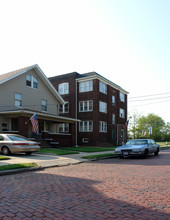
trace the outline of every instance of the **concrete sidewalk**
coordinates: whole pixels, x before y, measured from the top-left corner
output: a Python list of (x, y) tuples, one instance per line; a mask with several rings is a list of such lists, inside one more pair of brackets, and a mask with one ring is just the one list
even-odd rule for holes
[(37, 163), (39, 167), (40, 168), (25, 168), (13, 170), (5, 171), (0, 171), (0, 175), (22, 172), (29, 170), (43, 169), (44, 168), (60, 166), (65, 166), (77, 164), (88, 161), (88, 159), (84, 159), (81, 157), (85, 156), (96, 155), (110, 153), (114, 153), (114, 150), (110, 151), (109, 151), (90, 153), (85, 153), (81, 152), (78, 154), (72, 154), (61, 156), (56, 155), (52, 154), (38, 153), (33, 153), (32, 155), (28, 156), (24, 154), (21, 154), (9, 156), (7, 157), (10, 157), (10, 160), (1, 160), (0, 162), (0, 166), (5, 165), (11, 164), (30, 163)]

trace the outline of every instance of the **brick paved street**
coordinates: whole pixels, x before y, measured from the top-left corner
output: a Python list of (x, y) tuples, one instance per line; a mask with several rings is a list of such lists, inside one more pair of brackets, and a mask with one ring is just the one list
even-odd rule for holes
[(125, 159), (110, 159), (68, 166), (47, 169), (42, 171), (31, 172), (5, 176), (0, 177), (1, 198), (0, 203), (0, 219), (5, 220), (42, 220), (44, 219), (49, 220), (54, 219), (77, 220), (81, 219), (86, 220), (119, 219), (130, 219), (163, 220), (170, 219), (170, 150), (161, 151), (160, 157), (151, 156), (146, 159), (139, 158)]

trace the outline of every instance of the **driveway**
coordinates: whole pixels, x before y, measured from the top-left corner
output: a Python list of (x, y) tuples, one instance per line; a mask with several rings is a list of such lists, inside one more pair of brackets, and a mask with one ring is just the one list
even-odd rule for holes
[(0, 207), (0, 219), (5, 220), (49, 220), (53, 219), (60, 220), (95, 220), (114, 219), (161, 220), (166, 220), (170, 219), (170, 150), (163, 150), (159, 157), (150, 156), (146, 159), (138, 159), (134, 158), (130, 159), (111, 159), (68, 166), (49, 168), (44, 170), (0, 177), (1, 198)]

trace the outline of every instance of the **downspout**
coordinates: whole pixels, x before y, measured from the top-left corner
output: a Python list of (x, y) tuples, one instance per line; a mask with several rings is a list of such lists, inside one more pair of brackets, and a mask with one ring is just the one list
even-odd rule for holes
[[(75, 109), (76, 107), (75, 112), (76, 115), (75, 116), (77, 120), (77, 78), (76, 80), (76, 90), (75, 97), (76, 95), (75, 100)], [(77, 126), (78, 128), (77, 123), (79, 122), (76, 122), (75, 127), (75, 147), (78, 147), (77, 142)]]

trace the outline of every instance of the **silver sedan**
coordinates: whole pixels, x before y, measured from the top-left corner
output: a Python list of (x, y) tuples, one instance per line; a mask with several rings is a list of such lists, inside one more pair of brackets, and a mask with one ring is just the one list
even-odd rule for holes
[(154, 154), (156, 157), (159, 153), (160, 148), (159, 144), (156, 144), (154, 140), (150, 139), (132, 139), (134, 140), (130, 140), (125, 144), (116, 148), (114, 153), (120, 157), (131, 156), (139, 156), (141, 155), (146, 157), (149, 154), (155, 153)]
[(22, 136), (14, 134), (0, 134), (0, 149), (1, 153), (5, 155), (9, 155), (11, 153), (26, 153), (27, 155), (31, 155), (32, 152), (36, 152), (40, 150), (40, 147), (37, 142), (31, 141), (30, 141), (26, 138)]

